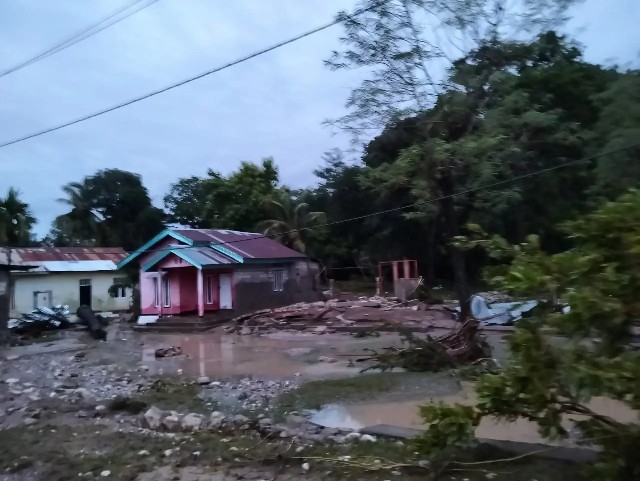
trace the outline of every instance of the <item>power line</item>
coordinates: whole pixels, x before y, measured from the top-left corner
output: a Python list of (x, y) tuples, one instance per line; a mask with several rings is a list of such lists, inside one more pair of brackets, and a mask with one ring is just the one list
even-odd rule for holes
[(0, 78), (22, 69), (37, 62), (68, 48), (120, 22), (157, 2), (158, 0), (153, 0), (149, 3), (141, 6), (137, 9), (132, 11), (121, 17), (109, 22), (110, 20), (139, 3), (147, 0), (133, 0), (132, 2), (118, 9), (97, 22), (84, 28), (75, 34), (59, 43), (35, 56), (12, 67), (0, 74)]
[[(278, 43), (212, 69), (181, 81), (110, 107), (65, 123), (0, 144), (1, 148), (55, 131), (90, 119), (133, 104), (176, 88), (229, 68), (270, 52), (277, 49), (300, 40), (336, 25), (344, 21), (339, 18), (333, 21)], [(350, 17), (357, 16), (376, 8), (389, 0), (384, 0), (369, 8), (363, 8), (355, 11)]]
[[(483, 190), (488, 190), (508, 184), (567, 167), (575, 165), (587, 163), (596, 159), (640, 147), (640, 142), (628, 146), (576, 160), (566, 162), (518, 176), (468, 189), (462, 191), (432, 199), (385, 210), (377, 211), (363, 215), (303, 228), (290, 230), (274, 235), (261, 234), (251, 237), (217, 243), (213, 244), (221, 246), (265, 238), (271, 238), (302, 231), (307, 231), (356, 221), (389, 213), (401, 211), (421, 206), (435, 203), (447, 199), (453, 198)], [(186, 249), (198, 247), (198, 246), (181, 245), (167, 248), (155, 249), (151, 249), (135, 252), (139, 254), (157, 252), (165, 252), (178, 249)]]

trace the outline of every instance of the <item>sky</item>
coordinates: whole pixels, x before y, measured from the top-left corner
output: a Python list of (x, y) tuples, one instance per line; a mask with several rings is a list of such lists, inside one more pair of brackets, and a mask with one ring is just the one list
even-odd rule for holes
[[(359, 84), (360, 72), (331, 72), (322, 63), (339, 44), (340, 26), (336, 26), (267, 54), (134, 105), (64, 129), (0, 149), (0, 196), (12, 186), (19, 189), (37, 218), (36, 235), (45, 236), (54, 217), (64, 212), (64, 206), (55, 200), (62, 195), (60, 187), (104, 168), (119, 168), (141, 174), (155, 204), (162, 207), (162, 199), (176, 178), (204, 174), (210, 168), (228, 175), (243, 161), (259, 162), (263, 157), (273, 157), (279, 168), (281, 181), (295, 188), (316, 184), (313, 170), (320, 165), (322, 154), (333, 148), (346, 148), (350, 142), (346, 135), (321, 124), (324, 120), (341, 116), (350, 90)], [(58, 124), (174, 83), (331, 21), (338, 10), (355, 8), (356, 0), (160, 0), (153, 5), (82, 42), (12, 74), (0, 78), (0, 143)], [(30, 57), (127, 4), (128, 0), (5, 0), (0, 3), (0, 72)], [(637, 67), (640, 63), (640, 0), (586, 0), (571, 9), (572, 19), (564, 29), (584, 46), (587, 61)]]

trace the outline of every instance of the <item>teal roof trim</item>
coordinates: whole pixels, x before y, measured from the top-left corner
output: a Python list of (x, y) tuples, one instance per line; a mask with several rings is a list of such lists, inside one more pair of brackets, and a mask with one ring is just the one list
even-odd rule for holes
[(145, 252), (150, 250), (154, 245), (168, 236), (185, 243), (189, 245), (193, 245), (193, 241), (190, 239), (169, 229), (165, 229), (131, 254), (120, 262), (117, 266), (117, 269), (121, 269)]
[(217, 244), (211, 244), (211, 247), (215, 250), (232, 259), (240, 263), (244, 263), (244, 258), (238, 254), (234, 252), (229, 249)]
[(160, 254), (152, 258), (149, 262), (142, 266), (142, 271), (146, 272), (159, 262), (161, 261), (170, 254), (173, 254), (181, 258), (192, 265), (198, 268), (198, 269), (202, 269), (203, 266), (199, 263), (190, 258), (182, 249), (172, 249), (160, 253)]

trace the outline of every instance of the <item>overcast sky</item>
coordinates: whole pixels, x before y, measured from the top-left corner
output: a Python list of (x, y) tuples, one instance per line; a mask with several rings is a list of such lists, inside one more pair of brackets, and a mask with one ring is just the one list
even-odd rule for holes
[[(208, 167), (229, 174), (242, 160), (255, 161), (272, 155), (280, 169), (281, 181), (297, 188), (316, 183), (312, 170), (319, 165), (323, 151), (348, 145), (348, 139), (321, 125), (324, 119), (340, 116), (350, 89), (357, 85), (358, 74), (329, 72), (321, 63), (338, 44), (341, 27), (333, 27), (289, 46), (137, 104), (43, 136), (0, 149), (0, 195), (11, 186), (18, 188), (38, 219), (37, 234), (43, 236), (62, 207), (54, 201), (61, 195), (60, 186), (105, 168), (115, 167), (141, 174), (154, 202), (159, 206), (172, 181), (182, 176), (204, 175)], [(0, 78), (0, 143), (40, 130), (159, 88), (330, 21), (339, 9), (352, 9), (356, 0), (160, 0), (154, 5), (81, 43), (15, 73)], [(34, 55), (126, 4), (129, 0), (1, 0), (0, 5), (0, 72)], [(585, 46), (588, 61), (639, 66), (640, 0), (588, 0), (573, 9), (573, 19), (566, 29)]]

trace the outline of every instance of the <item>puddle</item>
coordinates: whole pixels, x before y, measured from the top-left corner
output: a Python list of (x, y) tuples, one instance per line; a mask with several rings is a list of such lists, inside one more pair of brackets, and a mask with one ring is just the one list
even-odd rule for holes
[[(215, 332), (211, 333), (186, 335), (144, 335), (142, 362), (149, 367), (152, 372), (159, 374), (171, 374), (181, 369), (184, 375), (193, 377), (206, 376), (214, 379), (218, 377), (243, 377), (250, 376), (255, 378), (274, 379), (290, 378), (298, 376), (309, 379), (357, 375), (362, 367), (349, 366), (349, 358), (361, 356), (367, 347), (379, 348), (399, 343), (398, 336), (394, 334), (385, 335), (378, 338), (358, 339), (342, 335), (325, 335), (321, 336), (302, 333), (277, 333), (272, 336), (246, 336), (230, 335)], [(157, 347), (180, 346), (184, 356), (156, 359), (154, 354)]]
[[(320, 410), (311, 413), (310, 420), (315, 423), (326, 427), (359, 429), (382, 424), (415, 429), (420, 429), (424, 427), (419, 414), (419, 405), (435, 402), (470, 404), (475, 402), (475, 395), (472, 384), (463, 383), (463, 388), (458, 394), (433, 397), (407, 401), (393, 402), (342, 404), (328, 404)], [(521, 442), (553, 444), (542, 438), (537, 431), (537, 425), (524, 419), (507, 423), (486, 417), (480, 424), (476, 430), (476, 436), (480, 438)], [(637, 414), (622, 403), (606, 398), (596, 398), (588, 405), (591, 409), (598, 413), (610, 416), (621, 422), (637, 422)]]

